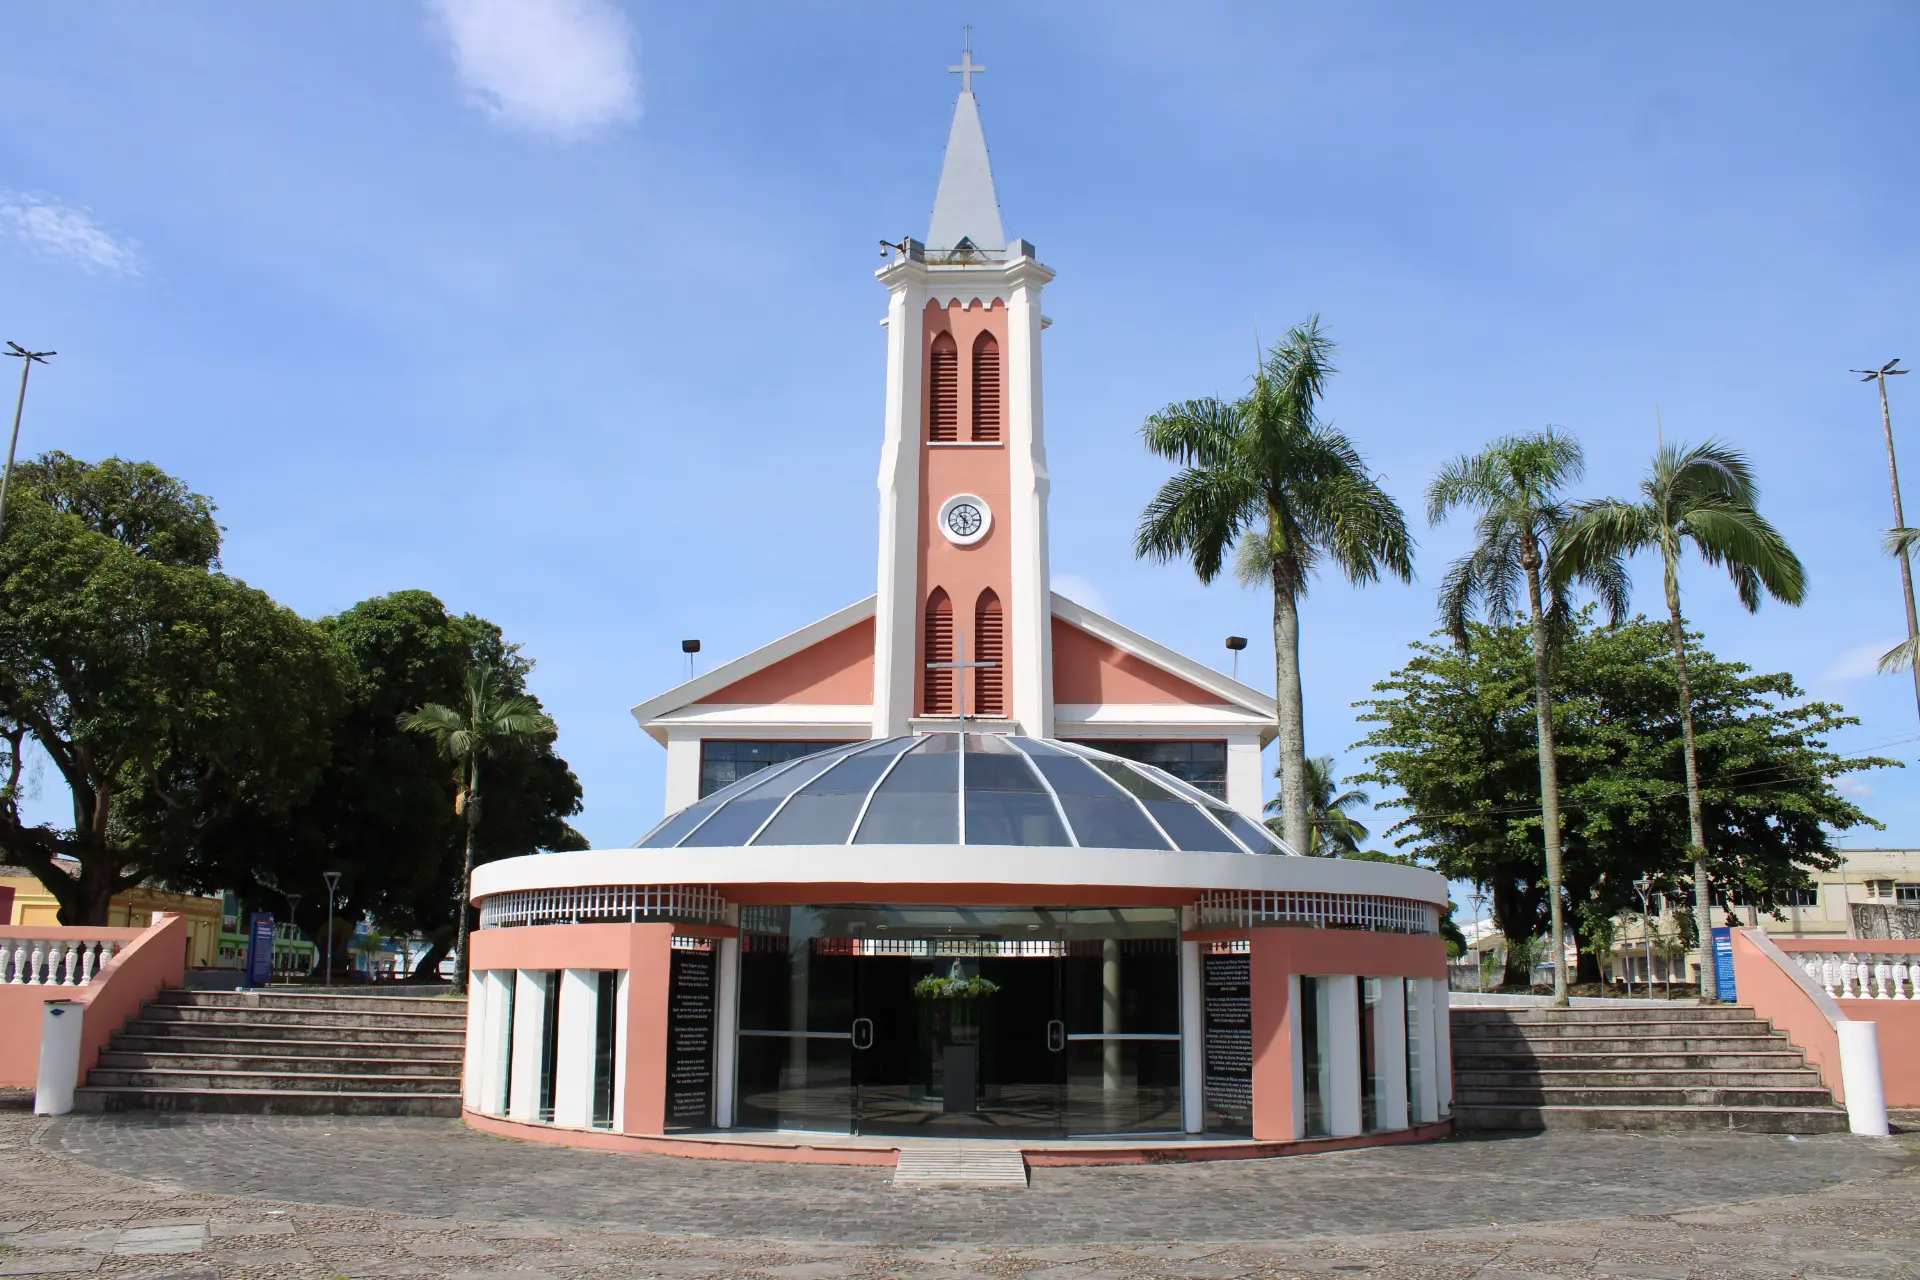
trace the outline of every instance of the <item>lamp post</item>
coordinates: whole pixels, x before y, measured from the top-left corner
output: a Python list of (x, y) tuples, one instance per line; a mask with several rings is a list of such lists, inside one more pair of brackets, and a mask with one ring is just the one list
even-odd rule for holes
[(295, 941), (299, 936), (299, 930), (297, 922), (297, 906), (303, 894), (295, 892), (282, 894), (289, 902), (288, 922), (292, 928)]
[(1480, 947), (1484, 939), (1480, 926), (1483, 905), (1486, 899), (1484, 886), (1480, 882), (1474, 881), (1469, 896), (1475, 907), (1474, 925), (1475, 936), (1469, 949), (1474, 967), (1476, 981), (1474, 989), (1478, 992), (1484, 992), (1484, 976)]
[(332, 967), (334, 906), (337, 887), (341, 878), (341, 873), (337, 871), (328, 871), (323, 873), (323, 878), (327, 886), (328, 898), (326, 965), (325, 985), (331, 987)]
[[(1643, 939), (1646, 957), (1648, 998), (1652, 999), (1652, 974), (1651, 919), (1649, 910), (1651, 890), (1653, 882), (1650, 877), (1642, 877), (1633, 881), (1633, 886), (1641, 899), (1643, 907)], [(1631, 996), (1631, 983), (1628, 983), (1628, 995)]]
[(1233, 677), (1237, 682), (1238, 676), (1238, 662), (1240, 653), (1247, 647), (1248, 642), (1245, 637), (1237, 636), (1228, 636), (1225, 640), (1225, 646), (1233, 655)]
[(688, 666), (688, 679), (693, 680), (695, 673), (695, 655), (701, 652), (702, 645), (700, 639), (683, 639), (681, 643), (682, 652), (686, 655)]
[[(1882, 412), (1891, 486), (1895, 527), (1906, 528), (1903, 511), (1886, 383), (1887, 376), (1904, 376), (1909, 371), (1895, 367), (1900, 363), (1897, 357), (1876, 369), (1857, 369), (1849, 371), (1863, 375), (1861, 381), (1877, 381)], [(1902, 550), (1897, 555), (1903, 586), (1909, 641), (1920, 635), (1920, 616), (1917, 612), (1910, 559)], [(1913, 672), (1916, 705), (1920, 707), (1920, 663), (1915, 663)]]
[(0, 473), (0, 528), (3, 528), (6, 499), (14, 463), (30, 367), (36, 363), (48, 363), (46, 358), (58, 354), (52, 351), (30, 351), (11, 341), (6, 344), (9, 349), (3, 354), (22, 359), (22, 375), (4, 471)]

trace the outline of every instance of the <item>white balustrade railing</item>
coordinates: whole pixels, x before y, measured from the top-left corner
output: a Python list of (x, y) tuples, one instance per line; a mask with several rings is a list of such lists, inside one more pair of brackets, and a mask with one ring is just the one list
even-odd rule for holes
[(95, 980), (126, 943), (115, 939), (92, 939), (81, 937), (38, 938), (0, 937), (0, 985), (85, 986)]
[(1840, 999), (1871, 999), (1920, 1000), (1920, 952), (1822, 952), (1795, 950), (1789, 954), (1813, 982), (1823, 988), (1828, 996)]

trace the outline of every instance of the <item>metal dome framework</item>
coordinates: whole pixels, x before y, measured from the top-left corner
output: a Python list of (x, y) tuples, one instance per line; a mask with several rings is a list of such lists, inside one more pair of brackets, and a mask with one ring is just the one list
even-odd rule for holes
[(1293, 852), (1266, 828), (1161, 769), (1074, 743), (976, 732), (938, 732), (865, 741), (827, 749), (753, 774), (667, 817), (636, 844), (640, 849), (848, 845), (976, 845), (1098, 848), (1289, 856)]

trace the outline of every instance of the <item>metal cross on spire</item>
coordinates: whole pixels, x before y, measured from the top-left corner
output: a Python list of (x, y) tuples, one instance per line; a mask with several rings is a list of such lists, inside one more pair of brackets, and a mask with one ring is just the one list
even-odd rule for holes
[(982, 65), (974, 64), (971, 55), (971, 26), (967, 24), (964, 28), (965, 35), (962, 64), (948, 67), (950, 73), (961, 74), (963, 79), (962, 93), (971, 93), (971, 75), (988, 69)]

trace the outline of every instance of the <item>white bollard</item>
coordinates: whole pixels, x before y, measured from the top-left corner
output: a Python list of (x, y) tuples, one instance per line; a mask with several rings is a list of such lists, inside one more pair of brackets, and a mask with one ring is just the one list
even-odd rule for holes
[(1876, 1022), (1848, 1020), (1835, 1024), (1840, 1056), (1840, 1071), (1851, 1132), (1857, 1135), (1888, 1136), (1889, 1127)]
[(34, 1113), (40, 1115), (61, 1115), (72, 1111), (78, 1072), (85, 1005), (70, 1001), (48, 1001), (43, 1008), (40, 1051), (35, 1092)]

